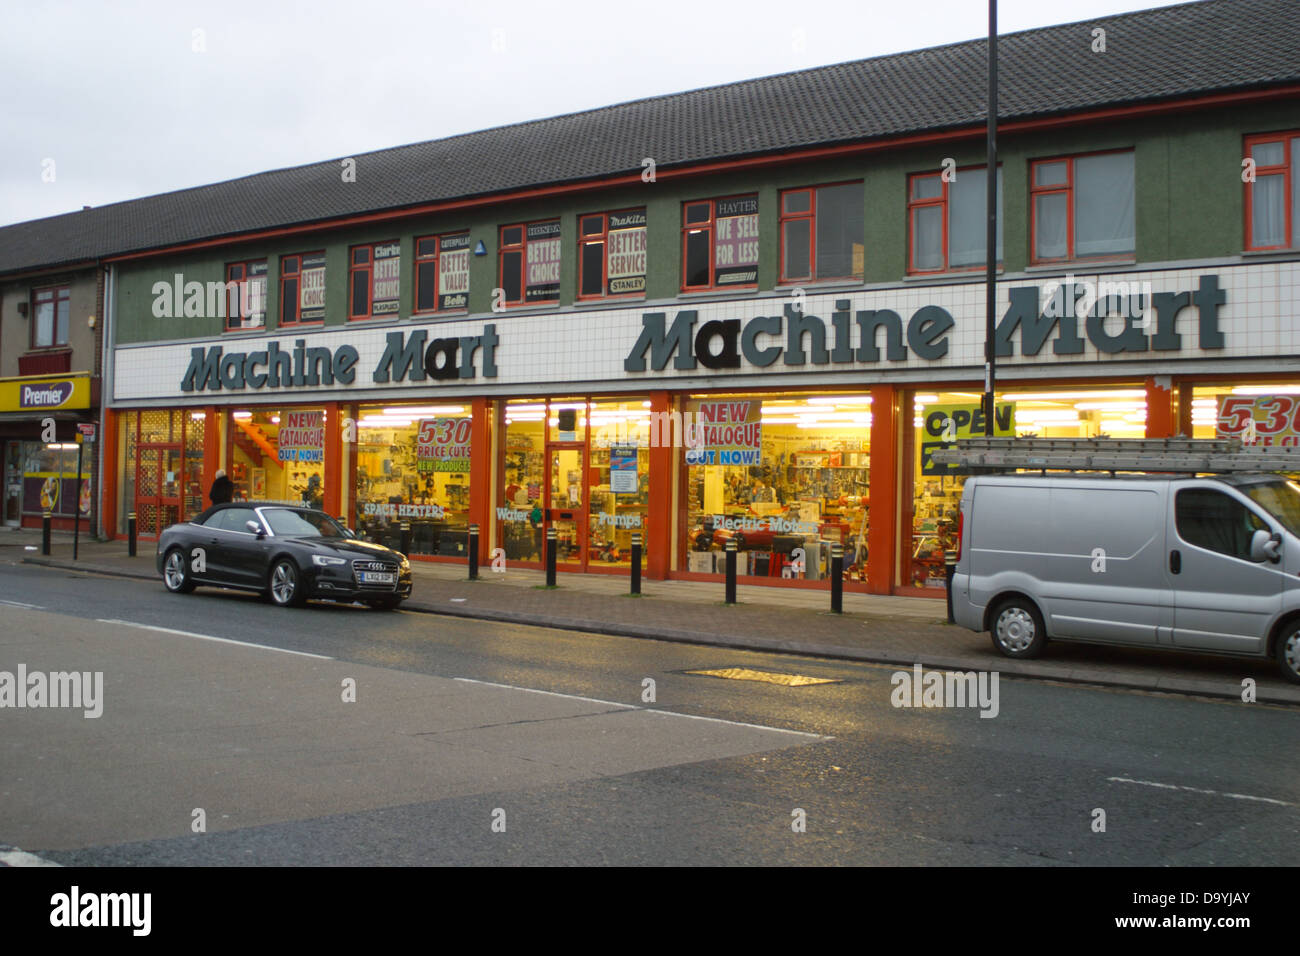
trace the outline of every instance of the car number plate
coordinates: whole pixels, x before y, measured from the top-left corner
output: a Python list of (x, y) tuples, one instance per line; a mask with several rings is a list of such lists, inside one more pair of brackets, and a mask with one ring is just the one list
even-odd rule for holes
[(361, 583), (391, 584), (395, 583), (396, 575), (391, 573), (379, 572), (361, 572)]

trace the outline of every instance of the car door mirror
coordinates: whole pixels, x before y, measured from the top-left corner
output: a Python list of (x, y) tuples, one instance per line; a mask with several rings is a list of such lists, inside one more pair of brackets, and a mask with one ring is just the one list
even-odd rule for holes
[(1259, 563), (1266, 561), (1277, 564), (1280, 560), (1280, 554), (1281, 538), (1279, 534), (1260, 529), (1255, 531), (1252, 537), (1250, 547), (1250, 560)]
[(264, 533), (259, 523), (254, 520), (248, 520), (245, 525), (246, 529), (251, 533), (259, 537), (263, 537)]

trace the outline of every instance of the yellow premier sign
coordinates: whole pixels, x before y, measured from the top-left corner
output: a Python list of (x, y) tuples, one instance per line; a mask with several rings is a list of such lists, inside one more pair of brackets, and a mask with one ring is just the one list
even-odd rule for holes
[(90, 373), (70, 373), (56, 376), (37, 376), (0, 379), (0, 412), (24, 412), (38, 415), (43, 412), (74, 410), (84, 410), (90, 408)]

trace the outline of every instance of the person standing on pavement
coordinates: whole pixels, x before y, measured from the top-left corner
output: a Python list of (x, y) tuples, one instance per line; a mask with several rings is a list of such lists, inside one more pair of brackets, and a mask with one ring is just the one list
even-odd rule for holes
[(232, 481), (227, 477), (225, 469), (218, 469), (209, 493), (210, 500), (213, 505), (231, 502), (234, 488)]

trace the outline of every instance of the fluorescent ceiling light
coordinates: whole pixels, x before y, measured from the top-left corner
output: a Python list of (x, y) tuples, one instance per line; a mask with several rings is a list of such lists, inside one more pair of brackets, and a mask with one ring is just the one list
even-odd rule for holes
[(1116, 389), (1104, 391), (1100, 390), (1072, 392), (1044, 392), (1006, 393), (998, 396), (998, 401), (1066, 401), (1082, 399), (1101, 399), (1146, 398), (1146, 393), (1144, 389)]

